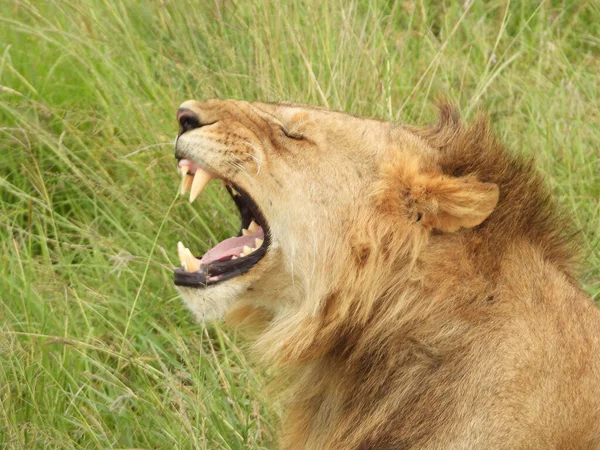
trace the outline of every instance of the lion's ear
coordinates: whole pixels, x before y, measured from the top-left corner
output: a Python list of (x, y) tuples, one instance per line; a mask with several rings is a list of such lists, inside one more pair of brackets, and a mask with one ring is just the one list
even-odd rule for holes
[(395, 161), (382, 167), (382, 177), (374, 186), (373, 192), (377, 207), (387, 215), (395, 216), (399, 219), (412, 221), (428, 229), (435, 229), (445, 232), (452, 232), (462, 228), (470, 228), (480, 224), (494, 211), (499, 199), (499, 189), (496, 184), (481, 182), (473, 175), (453, 177), (421, 169), (419, 159), (407, 157), (399, 157)]
[(446, 232), (452, 232), (462, 228), (470, 228), (480, 224), (494, 211), (499, 199), (499, 189), (496, 184), (480, 182), (475, 176), (456, 177), (436, 176), (428, 176), (423, 174), (417, 177), (418, 183), (411, 186), (409, 204), (414, 210), (416, 221), (420, 221), (423, 226)]

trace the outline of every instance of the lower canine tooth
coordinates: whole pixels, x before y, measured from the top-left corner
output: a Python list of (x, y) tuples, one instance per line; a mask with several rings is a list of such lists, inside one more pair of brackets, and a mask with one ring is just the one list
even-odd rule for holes
[(193, 256), (188, 248), (186, 248), (185, 251), (185, 255), (186, 271), (189, 272), (195, 272), (199, 270), (200, 268), (200, 262)]
[(182, 242), (178, 242), (177, 246), (178, 254), (179, 259), (182, 266), (184, 266), (186, 260), (186, 256), (185, 247)]
[(194, 201), (206, 185), (213, 177), (210, 173), (198, 167), (196, 170), (191, 187), (190, 196), (190, 203)]
[(251, 248), (247, 246), (245, 246), (243, 247), (242, 256), (245, 256), (253, 252), (256, 249)]

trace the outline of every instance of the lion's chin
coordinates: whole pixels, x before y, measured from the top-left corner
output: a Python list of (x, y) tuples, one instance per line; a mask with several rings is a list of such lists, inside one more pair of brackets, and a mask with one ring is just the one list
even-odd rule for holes
[(198, 322), (203, 323), (215, 320), (222, 320), (228, 310), (239, 297), (247, 288), (243, 283), (236, 280), (233, 280), (201, 289), (178, 286), (175, 287), (181, 295), (188, 308), (193, 312)]

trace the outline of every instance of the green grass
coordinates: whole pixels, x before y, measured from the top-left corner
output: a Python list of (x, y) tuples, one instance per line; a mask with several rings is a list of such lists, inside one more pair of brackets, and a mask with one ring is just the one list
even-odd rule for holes
[(581, 282), (595, 299), (600, 300), (600, 83), (600, 8), (596, 1), (516, 1), (456, 2), (384, 0), (280, 2), (225, 0), (210, 1), (56, 0), (48, 2), (5, 0), (0, 13), (0, 379), (0, 448), (197, 448), (216, 449), (271, 448), (280, 407), (264, 394), (265, 377), (245, 359), (242, 340), (218, 326), (202, 327), (194, 323), (173, 288), (170, 268), (177, 262), (175, 243), (180, 239), (194, 249), (203, 250), (234, 231), (237, 219), (227, 195), (215, 184), (192, 206), (176, 197), (177, 181), (172, 144), (177, 128), (173, 115), (179, 103), (189, 98), (230, 97), (249, 100), (293, 100), (409, 123), (426, 123), (434, 117), (433, 99), (443, 95), (455, 100), (469, 119), (482, 107), (491, 113), (497, 133), (513, 150), (535, 155), (556, 194), (584, 234), (586, 263)]

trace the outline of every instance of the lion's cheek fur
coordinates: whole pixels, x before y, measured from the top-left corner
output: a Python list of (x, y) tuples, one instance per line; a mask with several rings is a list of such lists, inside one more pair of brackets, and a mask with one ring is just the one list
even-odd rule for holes
[(245, 287), (240, 283), (217, 284), (217, 285), (202, 289), (184, 287), (178, 286), (176, 287), (186, 305), (194, 315), (197, 321), (202, 323), (212, 320), (217, 320), (222, 319), (227, 311), (243, 291)]

